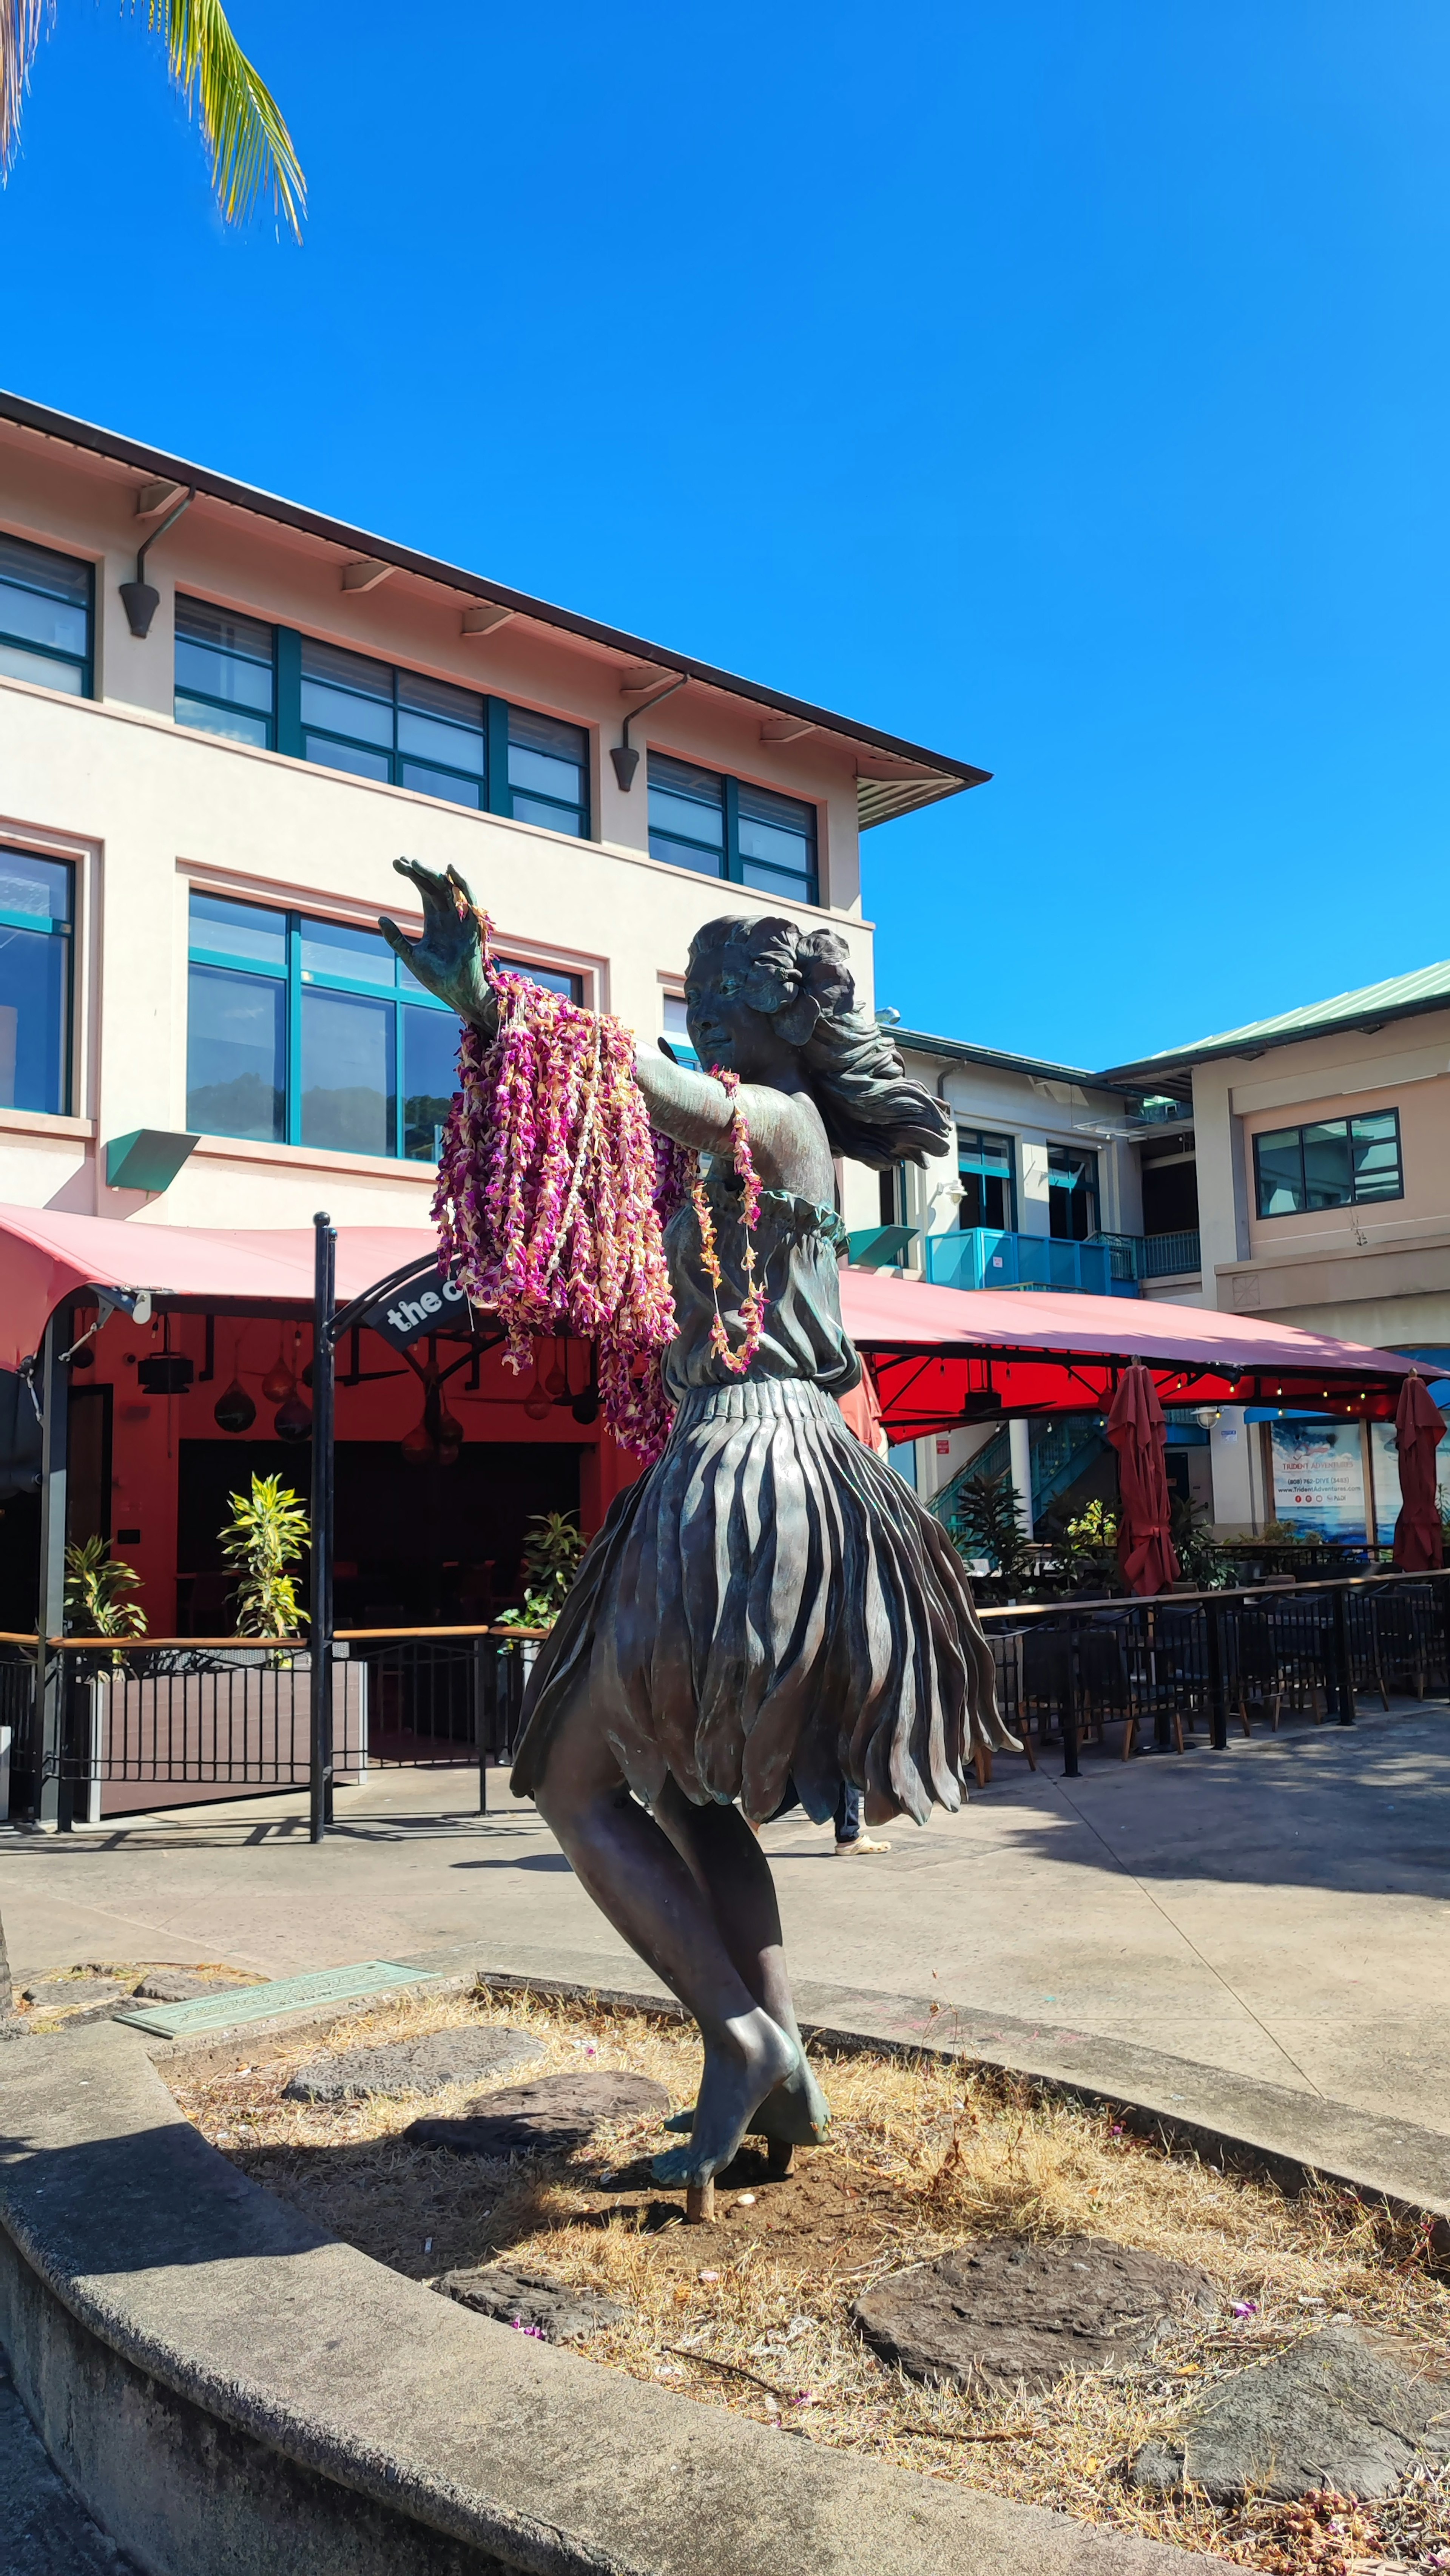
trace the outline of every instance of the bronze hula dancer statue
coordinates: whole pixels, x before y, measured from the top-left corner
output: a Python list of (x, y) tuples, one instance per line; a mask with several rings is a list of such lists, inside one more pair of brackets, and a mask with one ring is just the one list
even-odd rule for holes
[[(816, 1822), (831, 1817), (844, 1779), (865, 1790), (867, 1823), (960, 1806), (974, 1745), (1017, 1748), (997, 1715), (993, 1665), (956, 1551), (901, 1478), (848, 1430), (835, 1399), (860, 1383), (861, 1365), (841, 1321), (833, 1152), (882, 1168), (941, 1149), (948, 1131), (943, 1108), (909, 1078), (887, 1035), (856, 1012), (847, 949), (835, 933), (771, 916), (707, 921), (691, 945), (686, 996), (690, 1042), (701, 1062), (738, 1078), (738, 1089), (659, 1054), (637, 1053), (633, 1072), (655, 1130), (704, 1155), (719, 1286), (708, 1276), (698, 1211), (688, 1199), (664, 1235), (678, 1330), (663, 1359), (675, 1420), (663, 1455), (613, 1503), (534, 1669), (513, 1776), (515, 1793), (532, 1796), (584, 1886), (616, 1929), (698, 2020), (705, 2068), (687, 2139), (655, 2159), (655, 2178), (700, 2194), (752, 2133), (772, 2141), (777, 2157), (823, 2138), (829, 2114), (798, 2034), (769, 1865), (746, 1821), (765, 1822), (795, 1795)], [(416, 978), (487, 1036), (499, 1025), (476, 913), (463, 881), (398, 861), (424, 902), (425, 930), (415, 943), (385, 919), (382, 931)], [(743, 1376), (730, 1373), (712, 1336), (717, 1309), (739, 1345), (752, 1254), (767, 1299), (763, 1331)], [(747, 1235), (731, 1148), (742, 1111), (761, 1189), (753, 1237)]]

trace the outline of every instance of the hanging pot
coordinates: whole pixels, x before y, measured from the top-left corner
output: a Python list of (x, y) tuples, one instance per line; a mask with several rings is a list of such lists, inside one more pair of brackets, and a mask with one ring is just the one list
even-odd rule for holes
[(261, 1384), (261, 1395), (267, 1403), (280, 1405), (293, 1393), (295, 1384), (293, 1372), (287, 1368), (280, 1342), (276, 1361)]
[(433, 1463), (435, 1456), (435, 1445), (425, 1417), (404, 1437), (400, 1445), (402, 1457), (407, 1465), (421, 1467)]
[(294, 1383), (285, 1401), (280, 1404), (274, 1419), (274, 1430), (277, 1437), (285, 1442), (296, 1443), (306, 1440), (310, 1435), (312, 1427), (311, 1411), (296, 1391)]
[(219, 1397), (214, 1408), (214, 1419), (220, 1429), (229, 1434), (237, 1435), (246, 1432), (256, 1420), (256, 1405), (236, 1377)]

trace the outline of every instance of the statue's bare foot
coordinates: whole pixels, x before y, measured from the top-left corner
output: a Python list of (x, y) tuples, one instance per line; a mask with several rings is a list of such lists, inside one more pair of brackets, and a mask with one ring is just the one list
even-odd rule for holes
[[(789, 2145), (823, 2145), (829, 2130), (830, 2110), (817, 2079), (807, 2060), (802, 2055), (793, 2069), (771, 2091), (749, 2119), (746, 2134), (774, 2139)], [(692, 2108), (674, 2115), (662, 2123), (667, 2130), (692, 2136), (697, 2113)]]
[(689, 2142), (655, 2157), (651, 2169), (656, 2182), (675, 2186), (703, 2184), (731, 2163), (763, 2102), (802, 2068), (803, 2062), (794, 2042), (759, 2008), (748, 2015), (724, 2024), (715, 2037), (707, 2038), (704, 2074), (693, 2115)]

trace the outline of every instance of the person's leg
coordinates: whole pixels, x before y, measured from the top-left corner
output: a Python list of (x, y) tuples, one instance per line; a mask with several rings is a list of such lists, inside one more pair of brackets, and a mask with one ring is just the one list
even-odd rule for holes
[(862, 1793), (851, 1782), (843, 1780), (835, 1812), (835, 1851), (840, 1856), (873, 1854), (888, 1851), (891, 1844), (864, 1833), (862, 1829)]
[(798, 2041), (765, 2009), (735, 1964), (703, 1880), (662, 1827), (632, 1798), (587, 1695), (582, 1689), (554, 1728), (536, 1785), (536, 1804), (586, 1889), (612, 1924), (694, 2015), (705, 2043), (705, 2068), (689, 2142), (655, 2159), (654, 2172), (663, 2183), (703, 2183), (731, 2161), (761, 2104), (788, 2078), (799, 2078), (803, 2061)]
[(751, 2132), (799, 2145), (822, 2143), (830, 2115), (817, 2081), (806, 2060), (794, 2009), (772, 1874), (757, 1837), (737, 1807), (715, 1802), (697, 1808), (670, 1778), (664, 1786), (656, 1810), (659, 1823), (686, 1862), (707, 1899), (732, 1962), (753, 1997), (796, 2044), (800, 2063), (758, 2108), (751, 2122)]

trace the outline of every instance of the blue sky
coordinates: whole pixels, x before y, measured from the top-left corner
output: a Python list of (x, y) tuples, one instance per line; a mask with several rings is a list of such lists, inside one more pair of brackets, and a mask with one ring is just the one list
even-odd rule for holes
[(1450, 953), (1444, 894), (1450, 805), (1450, 351), (1450, 21), (1441, 7), (1331, 0), (1047, 0), (915, 5), (555, 6), (535, 15), (446, 0), (412, 20), (375, 0), (234, 0), (233, 24), (285, 105), (312, 187), (304, 248), (279, 241), (268, 218), (229, 236), (211, 209), (202, 153), (141, 20), (68, 0), (39, 55), (20, 162), (0, 203), (0, 382), (991, 768), (993, 784), (866, 838), (866, 902), (879, 925), (878, 990), (914, 1025), (1097, 1065), (1399, 972)]

